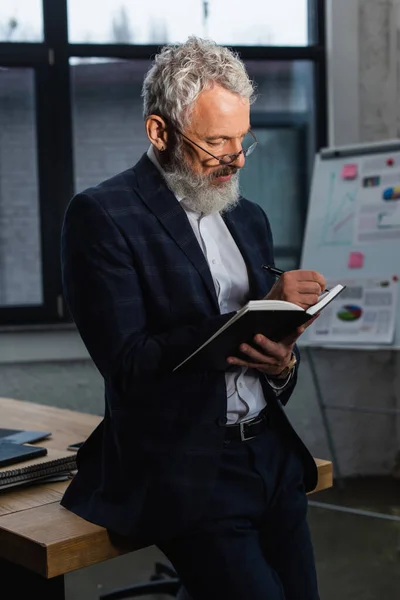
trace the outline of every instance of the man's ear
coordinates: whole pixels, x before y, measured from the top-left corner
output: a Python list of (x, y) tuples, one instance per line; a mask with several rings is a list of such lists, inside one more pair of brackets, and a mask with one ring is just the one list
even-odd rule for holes
[(148, 137), (150, 141), (156, 149), (160, 152), (166, 151), (168, 144), (168, 135), (165, 121), (160, 116), (152, 114), (148, 116), (145, 123), (146, 131)]

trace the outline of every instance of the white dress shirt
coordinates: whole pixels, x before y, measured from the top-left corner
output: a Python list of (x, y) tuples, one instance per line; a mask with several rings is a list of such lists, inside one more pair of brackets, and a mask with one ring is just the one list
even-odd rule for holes
[[(249, 283), (246, 265), (242, 256), (220, 213), (216, 212), (206, 216), (187, 209), (182, 204), (195, 235), (209, 265), (217, 296), (221, 314), (238, 310), (244, 306), (249, 290)], [(265, 407), (266, 403), (262, 389), (259, 372), (254, 369), (235, 367), (227, 371), (225, 375), (227, 394), (227, 424), (232, 424), (255, 417)], [(151, 145), (147, 153), (149, 158), (162, 174), (163, 171)], [(278, 395), (287, 384), (290, 377), (279, 386), (269, 380), (268, 381)], [(183, 198), (176, 197), (181, 202)]]

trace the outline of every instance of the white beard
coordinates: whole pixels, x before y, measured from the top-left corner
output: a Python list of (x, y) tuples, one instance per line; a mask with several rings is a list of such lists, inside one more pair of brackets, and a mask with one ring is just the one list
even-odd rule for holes
[(213, 175), (205, 175), (193, 173), (182, 152), (178, 150), (173, 160), (173, 164), (166, 168), (164, 175), (168, 186), (177, 197), (183, 198), (182, 203), (187, 209), (201, 214), (205, 216), (217, 212), (225, 212), (235, 207), (239, 200), (239, 173), (233, 171), (230, 180), (220, 184), (212, 183)]
[(205, 216), (217, 212), (224, 212), (235, 207), (239, 200), (239, 178), (238, 173), (234, 174), (229, 181), (219, 185), (214, 185), (208, 182), (208, 185), (199, 186), (194, 188), (186, 181), (174, 174), (166, 172), (165, 177), (169, 188), (173, 191), (176, 196), (183, 198), (182, 203), (187, 209), (201, 214)]

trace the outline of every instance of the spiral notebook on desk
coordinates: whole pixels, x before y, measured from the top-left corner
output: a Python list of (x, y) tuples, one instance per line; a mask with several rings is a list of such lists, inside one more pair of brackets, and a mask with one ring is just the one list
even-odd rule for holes
[(19, 485), (24, 485), (52, 480), (59, 480), (63, 478), (67, 479), (76, 468), (76, 454), (66, 450), (59, 450), (51, 448), (47, 448), (47, 454), (36, 458), (32, 458), (18, 463), (18, 465), (11, 465), (0, 467), (0, 491), (7, 488)]

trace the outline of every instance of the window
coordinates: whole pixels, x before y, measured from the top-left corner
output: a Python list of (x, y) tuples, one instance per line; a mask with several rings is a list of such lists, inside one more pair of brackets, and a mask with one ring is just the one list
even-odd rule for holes
[(74, 186), (76, 191), (80, 191), (132, 166), (147, 148), (148, 142), (144, 127), (142, 112), (141, 86), (150, 62), (146, 60), (124, 61), (101, 61), (94, 59), (89, 62), (71, 64), (74, 165)]
[(38, 195), (37, 149), (34, 80), (34, 73), (32, 69), (20, 69), (14, 68), (0, 70), (0, 306), (33, 305), (42, 304), (42, 287), (41, 270), (40, 223)]
[(249, 157), (240, 175), (242, 195), (262, 205), (269, 218), (274, 238), (276, 263), (284, 270), (298, 268), (305, 222), (307, 203), (307, 185), (311, 175), (315, 151), (315, 114), (313, 102), (313, 64), (301, 61), (247, 61), (248, 72), (257, 85), (259, 97), (252, 107), (251, 116), (252, 128), (259, 142), (256, 152)]
[(234, 48), (246, 63), (250, 75), (256, 82), (260, 96), (252, 107), (251, 121), (260, 145), (247, 162), (240, 179), (243, 194), (261, 204), (267, 210), (273, 228), (277, 263), (283, 269), (296, 267), (300, 258), (309, 183), (315, 151), (326, 144), (326, 123), (324, 17), (324, 0), (247, 0), (231, 0), (228, 6), (220, 0), (186, 0), (185, 15), (190, 11), (190, 19), (182, 17), (182, 1), (143, 3), (126, 0), (9, 0), (0, 4), (0, 326), (59, 324), (69, 320), (62, 294), (60, 259), (60, 235), (65, 208), (73, 194), (132, 166), (148, 146), (142, 115), (141, 90), (143, 77), (161, 43), (185, 40), (190, 33), (207, 36)]
[[(210, 38), (221, 44), (237, 45), (304, 46), (309, 44), (308, 19), (308, 0), (245, 0), (231, 0), (227, 2), (220, 0), (173, 0), (154, 0), (150, 3), (133, 0), (104, 0), (100, 3), (96, 0), (68, 0), (68, 19), (71, 42), (112, 44), (112, 43), (135, 44), (153, 44), (184, 41), (191, 34)], [(190, 20), (185, 16), (190, 14)]]
[(257, 151), (247, 162), (241, 174), (241, 188), (243, 196), (255, 201), (263, 207), (267, 214), (270, 222), (274, 240), (275, 250), (275, 261), (278, 267), (284, 270), (289, 270), (298, 268), (306, 208), (304, 204), (304, 184), (305, 174), (304, 167), (305, 137), (302, 128), (295, 124), (291, 125), (289, 116), (289, 124), (277, 126), (273, 124), (262, 126), (253, 126), (252, 129), (256, 135), (259, 143)]
[(0, 42), (38, 42), (43, 40), (43, 22), (42, 5), (41, 0), (4, 0), (0, 5)]

